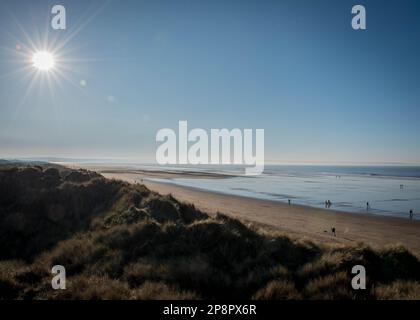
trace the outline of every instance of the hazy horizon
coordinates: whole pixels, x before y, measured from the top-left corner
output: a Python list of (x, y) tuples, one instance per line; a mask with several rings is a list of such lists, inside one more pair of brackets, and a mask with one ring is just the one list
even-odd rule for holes
[[(78, 163), (83, 164), (85, 163), (111, 165), (139, 165), (163, 167), (166, 165), (158, 165), (154, 159), (146, 160), (140, 160), (136, 158), (120, 158), (104, 157), (100, 158), (68, 157), (38, 156), (7, 156), (3, 157), (0, 157), (0, 160), (13, 161), (35, 161), (70, 164), (71, 163)], [(420, 167), (420, 163), (387, 162), (309, 162), (302, 161), (288, 162), (279, 162), (267, 160), (265, 162), (265, 166), (316, 166), (335, 167), (333, 166), (342, 167), (364, 167), (362, 166), (371, 167)], [(190, 164), (175, 164), (167, 166), (194, 167), (198, 167), (207, 166), (211, 167), (224, 166), (237, 166), (242, 167), (247, 165), (223, 164), (218, 165), (216, 164), (200, 164), (196, 165)]]

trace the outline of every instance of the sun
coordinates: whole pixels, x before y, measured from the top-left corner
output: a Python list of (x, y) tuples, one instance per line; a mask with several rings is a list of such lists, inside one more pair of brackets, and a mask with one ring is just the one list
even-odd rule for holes
[(34, 67), (41, 71), (48, 71), (55, 67), (55, 60), (54, 55), (47, 51), (38, 51), (33, 54), (32, 61)]

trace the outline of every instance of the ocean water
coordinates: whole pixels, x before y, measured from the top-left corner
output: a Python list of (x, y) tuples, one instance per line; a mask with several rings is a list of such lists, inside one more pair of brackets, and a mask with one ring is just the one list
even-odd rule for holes
[[(325, 208), (325, 200), (330, 200), (332, 204), (331, 209), (343, 211), (408, 218), (410, 209), (414, 211), (415, 219), (420, 220), (420, 167), (358, 166), (267, 166), (263, 175), (253, 177), (241, 176), (224, 179), (190, 179), (178, 178), (164, 181), (174, 184), (222, 193), (283, 202), (287, 203), (290, 198), (292, 204), (308, 205), (314, 207)], [(243, 168), (229, 166), (221, 168), (207, 167), (195, 168), (194, 171), (216, 172), (223, 173), (243, 173)], [(191, 170), (193, 169), (184, 167), (177, 167), (170, 170)], [(367, 210), (367, 201), (371, 209)]]

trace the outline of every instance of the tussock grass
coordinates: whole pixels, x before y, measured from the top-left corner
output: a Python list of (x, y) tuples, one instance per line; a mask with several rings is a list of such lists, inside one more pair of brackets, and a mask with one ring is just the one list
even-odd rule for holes
[(296, 300), (302, 298), (301, 294), (298, 292), (293, 282), (289, 280), (273, 280), (268, 283), (265, 287), (257, 291), (253, 297), (256, 300)]
[[(89, 171), (37, 166), (0, 168), (0, 280), (0, 299), (264, 299), (420, 299), (420, 261), (403, 247), (391, 247), (376, 251), (362, 243), (338, 247), (331, 247), (253, 227), (222, 214), (211, 217), (190, 205), (179, 202), (171, 196), (161, 196), (140, 185), (131, 185), (119, 181), (109, 180)], [(51, 291), (51, 267), (58, 264), (65, 266), (67, 275), (67, 289), (63, 291)], [(365, 266), (367, 273), (367, 290), (363, 292), (351, 289), (351, 268), (358, 264)]]
[(381, 300), (388, 300), (392, 299), (399, 300), (420, 300), (420, 282), (400, 281), (396, 281), (388, 285), (380, 285), (375, 291), (376, 297)]

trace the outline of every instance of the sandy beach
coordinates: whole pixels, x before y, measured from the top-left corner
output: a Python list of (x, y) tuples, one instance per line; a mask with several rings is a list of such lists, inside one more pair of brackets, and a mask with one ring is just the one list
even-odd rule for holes
[[(420, 257), (420, 221), (414, 221), (407, 219), (378, 216), (366, 214), (350, 213), (325, 209), (321, 209), (298, 205), (290, 205), (281, 202), (256, 199), (210, 192), (202, 190), (178, 186), (168, 183), (152, 182), (147, 180), (151, 176), (146, 172), (112, 171), (99, 170), (107, 178), (123, 180), (132, 183), (142, 182), (149, 188), (161, 194), (171, 194), (180, 201), (192, 203), (198, 208), (211, 214), (219, 212), (232, 216), (246, 222), (252, 223), (297, 237), (301, 237), (324, 243), (347, 244), (360, 241), (368, 244), (375, 248), (399, 244), (403, 245)], [(173, 174), (167, 175), (160, 173), (161, 178), (172, 178)], [(336, 230), (336, 237), (330, 232), (333, 226)], [(155, 173), (151, 177), (156, 177)]]

